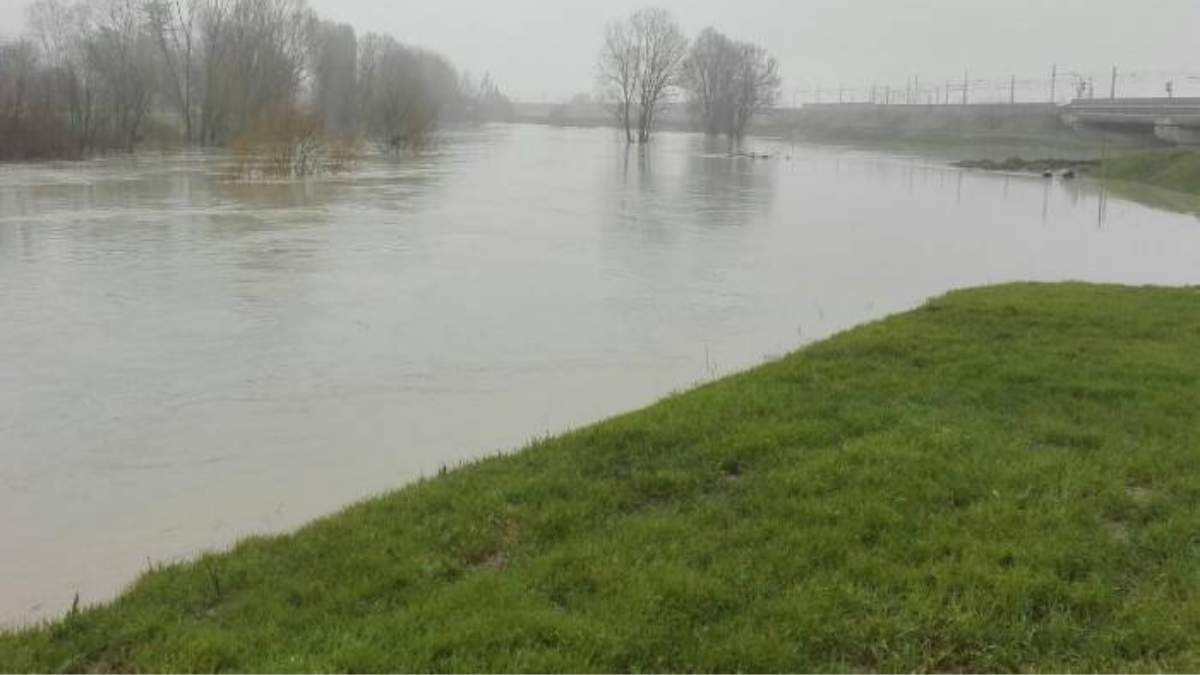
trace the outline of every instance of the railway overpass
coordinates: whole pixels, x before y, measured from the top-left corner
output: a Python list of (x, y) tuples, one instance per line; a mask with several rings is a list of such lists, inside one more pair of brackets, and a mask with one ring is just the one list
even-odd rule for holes
[(1164, 141), (1184, 145), (1200, 145), (1200, 98), (1120, 98), (1116, 99), (1088, 99), (1076, 100), (1061, 109), (1062, 120), (1073, 127), (1085, 129), (1100, 129), (1133, 134), (1151, 134)]

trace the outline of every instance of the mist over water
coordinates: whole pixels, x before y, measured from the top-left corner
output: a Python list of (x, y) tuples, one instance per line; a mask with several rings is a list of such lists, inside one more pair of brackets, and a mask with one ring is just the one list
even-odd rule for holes
[(230, 179), (231, 163), (220, 154), (155, 155), (0, 167), (0, 412), (0, 571), (0, 623), (22, 623), (65, 612), (77, 590), (85, 604), (109, 598), (147, 565), (229, 544), (245, 535), (286, 530), (357, 500), (452, 465), (651, 402), (670, 392), (759, 362), (860, 323), (906, 309), (953, 288), (1015, 280), (1078, 280), (1140, 284), (1193, 284), (1200, 265), (1200, 221), (1110, 198), (1104, 210), (1094, 184), (964, 172), (924, 160), (763, 141), (751, 145), (771, 159), (730, 158), (727, 147), (694, 135), (661, 134), (649, 148), (630, 148), (611, 131), (492, 126), (443, 135), (435, 152), (407, 160), (366, 159), (351, 173), (301, 181), (247, 184)]

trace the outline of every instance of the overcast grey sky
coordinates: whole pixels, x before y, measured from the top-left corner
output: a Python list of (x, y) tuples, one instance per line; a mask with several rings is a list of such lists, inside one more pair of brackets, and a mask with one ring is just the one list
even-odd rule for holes
[[(1188, 74), (1200, 75), (1200, 0), (773, 0), (539, 0), (309, 0), (324, 17), (353, 24), (359, 31), (387, 31), (401, 40), (436, 49), (473, 74), (491, 73), (506, 91), (522, 100), (562, 99), (575, 92), (591, 90), (603, 25), (649, 3), (671, 10), (690, 35), (711, 24), (733, 36), (762, 43), (780, 58), (785, 78), (785, 98), (811, 99), (818, 84), (825, 100), (836, 99), (839, 85), (863, 90), (873, 82), (901, 87), (915, 75), (928, 84), (962, 80), (964, 66), (988, 84), (978, 83), (979, 96), (1001, 96), (999, 85), (1013, 73), (1021, 78), (1023, 96), (1034, 97), (1046, 89), (1051, 65), (1059, 63), (1063, 73), (1084, 72), (1097, 77), (1096, 90), (1107, 94), (1109, 67), (1120, 65), (1122, 93), (1160, 94), (1168, 77), (1175, 78), (1180, 94), (1200, 96), (1200, 79), (1188, 79)], [(0, 33), (19, 33), (25, 0), (0, 0)]]

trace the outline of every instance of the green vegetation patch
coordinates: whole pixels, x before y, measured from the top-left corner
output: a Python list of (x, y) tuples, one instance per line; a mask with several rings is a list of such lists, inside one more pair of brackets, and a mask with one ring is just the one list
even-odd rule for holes
[(1093, 159), (1082, 160), (1064, 159), (1024, 159), (1020, 157), (1011, 157), (1005, 160), (977, 159), (954, 161), (952, 165), (961, 168), (991, 171), (1035, 173), (1069, 171), (1105, 178), (1115, 185), (1143, 185), (1200, 197), (1200, 152), (1189, 150), (1155, 150), (1125, 153), (1104, 161)]
[(1106, 176), (1113, 180), (1142, 183), (1194, 195), (1200, 196), (1200, 152), (1189, 150), (1173, 150), (1171, 151), (1152, 151), (1133, 153), (1121, 156), (1111, 161), (1106, 168)]
[(1086, 176), (1103, 180), (1105, 186), (1121, 197), (1151, 206), (1179, 212), (1200, 214), (1200, 152), (1189, 150), (1150, 150), (1119, 154), (1105, 161), (1094, 159), (1027, 159), (1012, 157), (1003, 160), (983, 159), (971, 159), (952, 162), (953, 166), (960, 168), (1015, 173), (1048, 173)]
[(951, 164), (959, 168), (1018, 173), (1034, 172), (1038, 173), (1047, 172), (1072, 171), (1080, 173), (1098, 171), (1101, 165), (1100, 160), (1075, 160), (1053, 159), (1027, 160), (1017, 157), (1010, 158), (998, 161), (989, 159), (957, 161)]
[(1200, 658), (1200, 290), (1023, 284), (953, 293), (918, 310), (854, 330), (770, 364), (673, 398), (641, 411), (428, 480), (315, 523), (293, 535), (248, 540), (229, 552), (151, 571), (117, 601), (39, 628), (0, 636), (0, 670), (97, 671), (1195, 671)]

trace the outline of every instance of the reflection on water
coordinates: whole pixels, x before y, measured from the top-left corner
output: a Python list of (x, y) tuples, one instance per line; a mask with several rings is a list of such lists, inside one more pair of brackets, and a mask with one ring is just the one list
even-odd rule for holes
[(730, 372), (956, 287), (1020, 279), (1179, 284), (1200, 282), (1200, 227), (1194, 218), (1156, 211), (1114, 198), (1106, 206), (1093, 184), (962, 172), (923, 160), (760, 142), (751, 149), (772, 159), (730, 158), (727, 147), (692, 136), (667, 134), (650, 148), (627, 148), (611, 131), (494, 127), (449, 135), (436, 153), (406, 161), (365, 160), (353, 173), (304, 182), (249, 184), (229, 180), (227, 159), (200, 154), (0, 168), (0, 529), (6, 538), (0, 564), (0, 621), (20, 622), (65, 611), (77, 589), (85, 602), (107, 598), (150, 560), (188, 555), (250, 533), (284, 529), (439, 468), (640, 405), (702, 379)]

